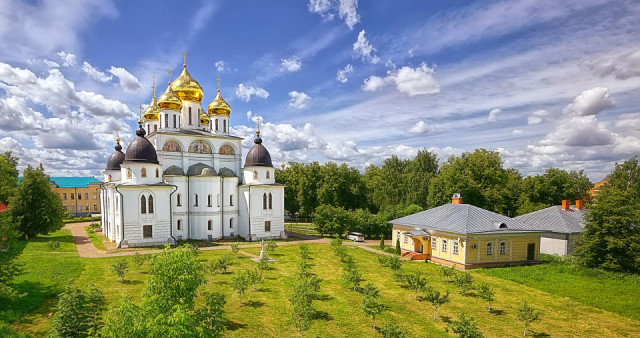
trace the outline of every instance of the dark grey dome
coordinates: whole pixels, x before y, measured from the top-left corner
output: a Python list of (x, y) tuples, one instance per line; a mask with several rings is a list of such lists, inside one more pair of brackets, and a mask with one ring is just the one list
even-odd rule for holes
[(236, 177), (235, 173), (230, 169), (226, 168), (221, 168), (218, 173), (220, 175), (218, 176), (229, 177)]
[(156, 151), (152, 144), (144, 137), (145, 133), (144, 129), (140, 125), (140, 127), (136, 132), (137, 137), (130, 143), (126, 151), (125, 159), (124, 163), (148, 163), (159, 164)]
[(254, 145), (247, 154), (244, 166), (246, 167), (251, 166), (258, 166), (273, 167), (271, 158), (269, 153), (266, 148), (262, 145), (262, 141), (258, 134), (254, 141)]
[(106, 170), (120, 170), (121, 168), (121, 164), (124, 162), (125, 158), (125, 154), (121, 151), (122, 147), (119, 142), (119, 138), (115, 147), (115, 152), (112, 153), (109, 158), (107, 162)]
[(191, 166), (190, 166), (187, 172), (187, 176), (216, 176), (216, 173), (213, 167), (207, 165), (202, 163), (198, 163)]
[(165, 170), (163, 174), (166, 175), (185, 176), (185, 174), (182, 168), (175, 166), (171, 166)]

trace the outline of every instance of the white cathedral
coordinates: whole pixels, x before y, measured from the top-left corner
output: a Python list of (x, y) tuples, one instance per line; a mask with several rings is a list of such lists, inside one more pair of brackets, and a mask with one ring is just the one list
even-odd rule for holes
[(284, 186), (275, 182), (275, 172), (269, 152), (262, 144), (259, 130), (242, 168), (241, 138), (229, 134), (230, 107), (221, 96), (220, 89), (206, 111), (201, 106), (204, 94), (200, 85), (187, 73), (186, 62), (179, 77), (170, 83), (165, 92), (156, 100), (154, 84), (153, 97), (140, 122), (135, 138), (123, 154), (119, 138), (103, 172), (104, 180), (101, 193), (102, 227), (106, 236), (121, 248), (157, 245), (189, 239), (208, 240), (240, 237), (252, 241), (274, 238), (285, 238), (284, 223)]

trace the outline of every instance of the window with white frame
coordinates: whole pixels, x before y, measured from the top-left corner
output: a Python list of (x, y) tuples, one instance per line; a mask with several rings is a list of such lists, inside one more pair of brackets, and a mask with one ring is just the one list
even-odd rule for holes
[(488, 255), (492, 255), (493, 253), (493, 248), (492, 244), (494, 243), (490, 242), (487, 242), (486, 245), (486, 254)]
[(437, 250), (437, 238), (435, 237), (431, 237), (431, 247), (433, 250)]
[(446, 239), (443, 239), (442, 242), (442, 247), (441, 251), (443, 252), (447, 252), (447, 244), (448, 244)]
[(500, 254), (506, 254), (507, 252), (506, 241), (505, 243), (504, 241), (500, 243)]
[(459, 243), (456, 241), (455, 241), (451, 244), (453, 245), (452, 252), (454, 254), (458, 254), (459, 252)]
[(408, 236), (407, 235), (403, 235), (403, 240), (405, 244), (408, 243)]

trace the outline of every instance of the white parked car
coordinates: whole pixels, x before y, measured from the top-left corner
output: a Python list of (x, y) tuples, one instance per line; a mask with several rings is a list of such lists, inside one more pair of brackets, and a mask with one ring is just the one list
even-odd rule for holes
[(365, 239), (363, 234), (356, 232), (350, 232), (346, 235), (346, 239), (349, 240), (351, 240), (357, 242), (364, 242)]

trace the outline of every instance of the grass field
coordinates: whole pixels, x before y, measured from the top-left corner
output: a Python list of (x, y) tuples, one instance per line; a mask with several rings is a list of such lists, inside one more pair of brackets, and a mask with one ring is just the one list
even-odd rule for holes
[[(378, 324), (391, 320), (401, 325), (413, 337), (431, 337), (448, 336), (444, 329), (448, 320), (455, 319), (462, 310), (474, 316), (481, 330), (489, 337), (522, 336), (523, 325), (515, 319), (515, 310), (525, 299), (533, 306), (544, 311), (543, 321), (532, 324), (531, 331), (538, 335), (567, 336), (640, 336), (640, 321), (630, 318), (637, 318), (637, 300), (632, 297), (640, 292), (634, 280), (622, 280), (616, 289), (610, 289), (614, 284), (596, 289), (603, 297), (622, 292), (626, 296), (616, 300), (619, 307), (629, 307), (634, 314), (624, 316), (591, 305), (571, 294), (594, 284), (597, 277), (585, 275), (577, 286), (564, 282), (564, 288), (553, 291), (542, 290), (539, 285), (531, 287), (497, 274), (502, 271), (528, 271), (527, 269), (549, 269), (550, 265), (477, 271), (471, 272), (476, 280), (489, 283), (496, 291), (496, 300), (491, 313), (486, 310), (486, 303), (472, 293), (467, 296), (460, 295), (452, 284), (439, 276), (439, 266), (418, 261), (402, 262), (406, 270), (423, 272), (428, 278), (429, 284), (438, 289), (451, 291), (451, 302), (438, 309), (438, 320), (432, 321), (433, 309), (426, 301), (413, 301), (413, 292), (400, 286), (393, 280), (391, 270), (378, 264), (376, 254), (351, 246), (346, 243), (365, 279), (379, 288), (388, 310), (379, 317)], [(148, 262), (140, 269), (131, 264), (124, 285), (109, 270), (112, 263), (119, 258), (81, 259), (74, 253), (43, 254), (42, 247), (36, 242), (25, 245), (17, 255), (17, 261), (24, 264), (26, 273), (18, 278), (13, 285), (30, 294), (7, 310), (0, 310), (0, 321), (10, 322), (11, 329), (37, 336), (45, 336), (49, 329), (49, 314), (55, 302), (55, 295), (71, 280), (81, 288), (92, 282), (103, 289), (108, 303), (113, 303), (124, 294), (131, 295), (137, 302), (147, 277)], [(213, 281), (201, 286), (200, 291), (223, 290), (228, 296), (226, 307), (228, 322), (226, 335), (232, 337), (259, 336), (295, 336), (297, 331), (287, 323), (290, 294), (298, 261), (298, 245), (278, 246), (271, 256), (279, 261), (272, 263), (264, 281), (255, 291), (250, 291), (241, 299), (232, 292), (229, 281), (239, 270), (256, 268), (256, 263), (239, 253), (229, 273), (213, 276)], [(328, 245), (310, 244), (312, 270), (321, 278), (321, 300), (314, 301), (319, 313), (305, 336), (376, 336), (371, 327), (371, 320), (360, 309), (361, 295), (351, 290), (343, 280), (341, 264)], [(203, 251), (199, 258), (205, 262), (231, 252), (224, 250)], [(257, 255), (261, 248), (243, 248), (244, 251)], [(60, 232), (50, 238), (61, 239), (69, 233)]]
[(101, 250), (106, 251), (106, 248), (103, 242), (102, 238), (103, 236), (98, 235), (94, 230), (92, 227), (88, 226), (89, 227), (85, 227), (85, 230), (89, 239), (98, 250)]

